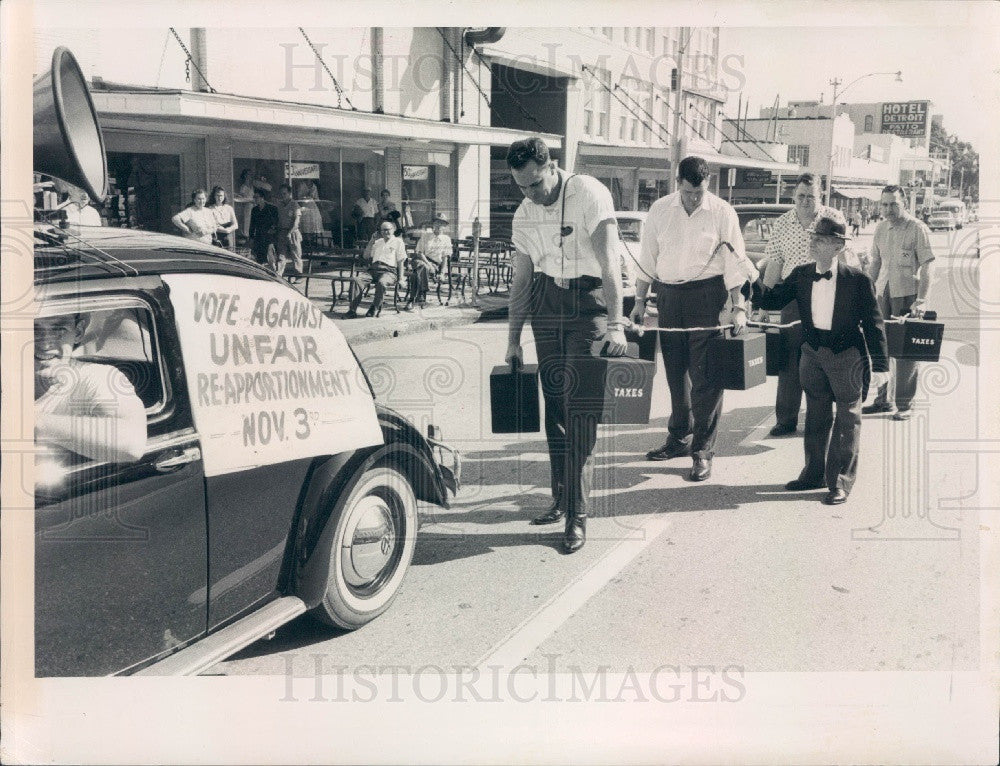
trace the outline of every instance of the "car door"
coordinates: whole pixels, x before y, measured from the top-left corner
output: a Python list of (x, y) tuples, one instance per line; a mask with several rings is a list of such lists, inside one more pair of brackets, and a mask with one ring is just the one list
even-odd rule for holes
[(90, 459), (60, 447), (47, 446), (45, 436), (36, 430), (35, 642), (37, 676), (89, 676), (110, 674), (147, 663), (206, 632), (207, 598), (207, 537), (201, 445), (192, 423), (173, 323), (154, 294), (139, 293), (48, 300), (42, 310), (45, 315), (70, 312), (87, 317), (91, 334), (74, 349), (80, 363), (107, 367), (109, 375), (123, 374), (143, 401), (146, 417), (146, 443), (141, 459), (119, 463)]

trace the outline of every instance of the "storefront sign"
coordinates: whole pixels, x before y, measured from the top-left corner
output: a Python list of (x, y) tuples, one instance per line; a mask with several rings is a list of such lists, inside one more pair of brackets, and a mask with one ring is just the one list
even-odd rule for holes
[(319, 163), (296, 162), (292, 162), (289, 169), (289, 163), (285, 165), (287, 177), (292, 180), (309, 179), (319, 179), (320, 175)]
[(741, 171), (741, 177), (739, 186), (743, 188), (759, 188), (773, 180), (771, 171), (754, 169), (746, 169)]
[(429, 178), (429, 166), (402, 165), (403, 177), (403, 181), (427, 181)]
[(882, 110), (881, 133), (889, 133), (905, 137), (922, 137), (926, 135), (927, 129), (927, 101), (904, 102), (882, 103)]
[(382, 443), (382, 436), (370, 391), (360, 368), (340, 331), (306, 298), (286, 286), (271, 282), (230, 277), (175, 274), (163, 276), (174, 309), (195, 425), (200, 436), (206, 476), (212, 476), (319, 455), (332, 454)]

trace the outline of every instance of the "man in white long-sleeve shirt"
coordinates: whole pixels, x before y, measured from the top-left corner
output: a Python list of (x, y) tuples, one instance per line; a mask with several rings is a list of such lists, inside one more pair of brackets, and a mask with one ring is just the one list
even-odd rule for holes
[[(642, 233), (635, 305), (631, 319), (641, 325), (649, 286), (655, 279), (660, 328), (717, 327), (727, 302), (732, 306), (726, 323), (733, 323), (733, 335), (743, 332), (747, 318), (742, 285), (757, 278), (757, 272), (747, 258), (736, 212), (731, 206), (707, 190), (709, 174), (708, 164), (701, 158), (687, 157), (678, 165), (678, 191), (652, 203)], [(664, 446), (646, 454), (649, 460), (663, 460), (690, 454), (694, 461), (688, 479), (699, 482), (709, 478), (723, 394), (721, 383), (710, 378), (706, 369), (709, 340), (719, 334), (718, 330), (661, 333), (661, 345), (671, 398), (672, 409), (668, 425), (668, 437)]]

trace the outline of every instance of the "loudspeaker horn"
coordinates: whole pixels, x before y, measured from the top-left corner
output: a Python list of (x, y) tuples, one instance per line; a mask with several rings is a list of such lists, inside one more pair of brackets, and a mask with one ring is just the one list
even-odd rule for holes
[(59, 47), (54, 51), (50, 71), (37, 77), (33, 84), (34, 151), (33, 156), (35, 172), (55, 177), (82, 188), (96, 201), (102, 202), (107, 195), (108, 181), (104, 141), (94, 105), (82, 71), (74, 56), (66, 47)]

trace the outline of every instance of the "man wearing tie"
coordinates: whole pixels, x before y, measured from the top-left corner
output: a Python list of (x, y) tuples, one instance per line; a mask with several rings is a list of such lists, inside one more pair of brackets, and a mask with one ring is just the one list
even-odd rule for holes
[[(861, 405), (867, 390), (870, 358), (872, 385), (881, 385), (889, 380), (884, 327), (871, 280), (864, 273), (843, 263), (839, 257), (848, 239), (847, 223), (839, 212), (819, 214), (811, 229), (810, 249), (814, 262), (796, 267), (785, 281), (769, 288), (754, 284), (754, 307), (777, 310), (796, 300), (801, 318), (804, 341), (801, 351), (799, 373), (807, 404), (804, 440), (805, 466), (799, 476), (785, 486), (792, 491), (827, 488), (823, 502), (832, 505), (845, 502), (855, 481), (860, 443)], [(835, 418), (832, 405), (837, 404)]]

